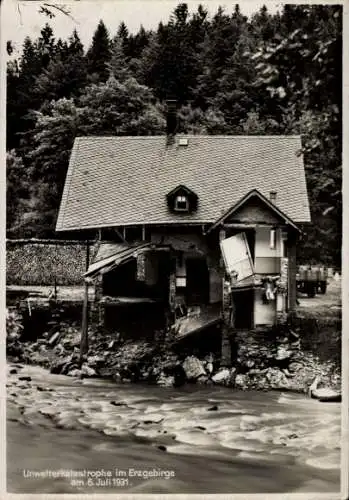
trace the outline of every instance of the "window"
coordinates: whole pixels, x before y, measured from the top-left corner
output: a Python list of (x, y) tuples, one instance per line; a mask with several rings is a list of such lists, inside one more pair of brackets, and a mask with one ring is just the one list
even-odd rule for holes
[(176, 211), (188, 211), (189, 207), (188, 201), (187, 197), (182, 195), (177, 195), (175, 199), (175, 203), (174, 207)]
[(192, 191), (184, 185), (179, 185), (173, 189), (166, 195), (168, 208), (173, 212), (181, 213), (185, 214), (194, 212), (197, 208), (198, 202), (198, 196)]

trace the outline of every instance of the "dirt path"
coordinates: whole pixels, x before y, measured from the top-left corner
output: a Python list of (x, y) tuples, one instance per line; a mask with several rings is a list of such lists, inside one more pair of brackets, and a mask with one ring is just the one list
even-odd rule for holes
[(327, 289), (326, 294), (317, 294), (314, 298), (310, 298), (303, 294), (299, 294), (298, 298), (299, 302), (299, 306), (297, 308), (297, 313), (300, 315), (312, 316), (318, 318), (333, 318), (340, 317), (341, 313), (341, 281), (335, 281), (333, 278), (329, 283)]

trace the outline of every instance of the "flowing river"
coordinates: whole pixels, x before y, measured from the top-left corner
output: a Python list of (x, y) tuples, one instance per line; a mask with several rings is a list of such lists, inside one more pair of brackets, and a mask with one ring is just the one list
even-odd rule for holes
[(118, 385), (112, 382), (96, 379), (75, 379), (60, 375), (53, 375), (38, 367), (9, 365), (7, 385), (7, 491), (13, 493), (248, 493), (340, 492), (340, 403), (319, 403), (301, 395), (276, 392), (241, 392), (226, 388), (214, 387), (186, 386), (179, 389), (137, 385)]

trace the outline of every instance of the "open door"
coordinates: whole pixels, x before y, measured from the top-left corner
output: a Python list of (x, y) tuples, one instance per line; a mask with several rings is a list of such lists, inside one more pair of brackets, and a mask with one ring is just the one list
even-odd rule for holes
[(227, 273), (229, 274), (236, 273), (238, 282), (254, 275), (254, 268), (246, 236), (244, 232), (242, 232), (225, 239), (220, 242), (220, 245)]

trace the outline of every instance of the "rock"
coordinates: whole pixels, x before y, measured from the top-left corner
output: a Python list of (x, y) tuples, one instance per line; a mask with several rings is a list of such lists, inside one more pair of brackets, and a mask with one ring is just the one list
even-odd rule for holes
[(286, 378), (284, 374), (279, 369), (270, 367), (266, 373), (266, 378), (270, 384), (272, 388), (279, 389), (283, 389), (288, 387), (287, 379)]
[(87, 361), (88, 365), (94, 367), (92, 366), (96, 366), (101, 363), (104, 363), (105, 359), (103, 356), (93, 355), (95, 356), (88, 356)]
[(288, 367), (289, 372), (296, 372), (302, 369), (303, 368), (303, 364), (299, 362), (291, 362)]
[(30, 381), (32, 380), (30, 376), (19, 376), (18, 379), (22, 381)]
[(110, 404), (114, 405), (115, 406), (127, 406), (127, 404), (123, 402), (111, 401), (110, 400)]
[(248, 378), (246, 374), (237, 374), (235, 378), (235, 387), (239, 389), (246, 390), (248, 387)]
[(157, 384), (163, 387), (173, 387), (175, 384), (175, 378), (173, 375), (169, 376), (165, 376), (163, 373), (158, 380), (157, 383)]
[(248, 359), (246, 362), (246, 364), (247, 368), (251, 369), (252, 368), (255, 366), (255, 361), (251, 359)]
[(199, 384), (207, 384), (208, 380), (209, 380), (207, 375), (201, 375), (197, 378), (196, 383)]
[(61, 370), (61, 374), (64, 375), (69, 374), (67, 373), (75, 369), (78, 369), (78, 363), (76, 362), (68, 362), (63, 366)]
[(216, 405), (213, 406), (207, 409), (207, 411), (218, 411), (218, 406)]
[(158, 449), (162, 451), (166, 451), (167, 450), (166, 446), (162, 445), (158, 445)]
[(59, 374), (61, 373), (64, 366), (68, 364), (66, 363), (71, 363), (73, 359), (73, 355), (70, 355), (65, 357), (56, 359), (51, 363), (50, 372), (54, 374)]
[(184, 361), (182, 366), (188, 380), (195, 380), (200, 376), (202, 375), (206, 375), (206, 372), (201, 361), (197, 358), (194, 356), (188, 356)]
[(288, 369), (287, 368), (283, 368), (285, 369), (282, 369), (282, 371), (286, 376), (287, 377), (291, 378), (292, 377), (296, 376), (295, 375), (294, 373), (290, 373)]
[(213, 363), (209, 361), (206, 364), (206, 370), (209, 375), (212, 374), (213, 370)]
[(229, 381), (230, 379), (231, 374), (229, 369), (226, 368), (221, 370), (212, 377), (213, 382), (217, 383), (215, 384), (223, 383), (223, 384)]
[(9, 373), (12, 374), (17, 374), (18, 373), (17, 369), (13, 368), (15, 369), (11, 369)]
[(71, 377), (75, 377), (80, 378), (82, 374), (81, 370), (76, 368), (71, 370), (66, 374)]
[(92, 377), (97, 376), (97, 374), (95, 370), (84, 363), (81, 368), (81, 374), (86, 377)]
[(287, 350), (285, 346), (280, 346), (277, 348), (277, 352), (275, 358), (278, 361), (283, 361), (287, 360), (291, 358), (293, 353), (289, 350)]

